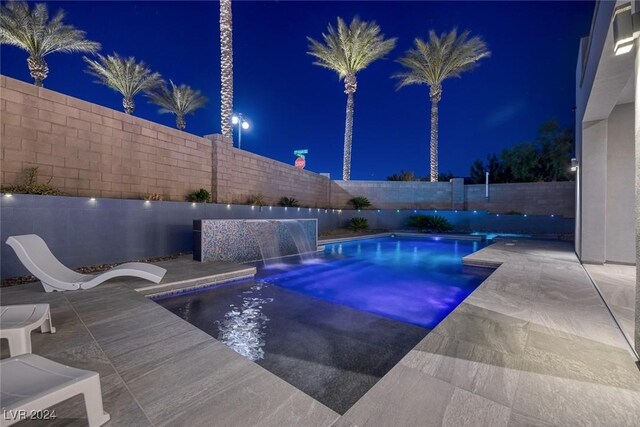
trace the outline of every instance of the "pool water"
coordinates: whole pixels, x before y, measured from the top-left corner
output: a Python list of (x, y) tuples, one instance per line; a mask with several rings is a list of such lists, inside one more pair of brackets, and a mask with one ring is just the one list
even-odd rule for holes
[(326, 245), (323, 258), (304, 263), (295, 269), (286, 264), (261, 270), (259, 277), (265, 281), (310, 296), (389, 318), (432, 329), (478, 286), (490, 274), (492, 270), (464, 267), (461, 259), (483, 247), (483, 243), (474, 241), (415, 238), (402, 238), (371, 239)]
[(343, 414), (490, 274), (492, 270), (464, 267), (460, 259), (483, 246), (480, 242), (436, 240), (413, 238), (379, 238), (327, 245), (324, 252), (309, 259), (290, 257), (260, 268), (255, 279), (186, 292), (177, 296), (155, 298), (158, 303), (337, 412)]

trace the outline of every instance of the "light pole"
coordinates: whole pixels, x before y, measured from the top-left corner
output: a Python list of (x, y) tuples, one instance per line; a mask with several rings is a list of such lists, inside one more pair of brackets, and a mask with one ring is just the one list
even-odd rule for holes
[(241, 149), (241, 141), (242, 129), (246, 130), (250, 127), (249, 123), (245, 120), (241, 112), (236, 115), (233, 115), (232, 120), (232, 124), (234, 125), (238, 125), (238, 149)]

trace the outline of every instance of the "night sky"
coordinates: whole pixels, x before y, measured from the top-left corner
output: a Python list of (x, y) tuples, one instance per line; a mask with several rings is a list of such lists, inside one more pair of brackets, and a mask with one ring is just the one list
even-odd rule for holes
[[(322, 32), (340, 16), (349, 21), (356, 15), (365, 20), (375, 20), (388, 37), (399, 37), (396, 49), (385, 59), (374, 63), (358, 74), (358, 89), (356, 93), (352, 167), (352, 179), (382, 179), (402, 169), (415, 171), (418, 176), (428, 176), (429, 103), (427, 86), (414, 86), (396, 90), (396, 82), (389, 77), (402, 68), (394, 60), (412, 46), (414, 37), (426, 38), (430, 29), (442, 32), (455, 27), (483, 36), (493, 54), (474, 71), (444, 82), (440, 111), (440, 169), (465, 177), (473, 160), (535, 137), (539, 124), (554, 116), (565, 127), (573, 127), (576, 60), (579, 38), (588, 34), (595, 3), (591, 2), (349, 2), (233, 1), (234, 45), (234, 109), (249, 118), (252, 128), (242, 134), (243, 149), (293, 164), (293, 149), (309, 149), (306, 168), (318, 172), (329, 172), (335, 180), (341, 177), (346, 96), (336, 74), (312, 64), (313, 60), (307, 53), (307, 35), (320, 40)], [(193, 86), (210, 99), (206, 107), (187, 118), (187, 131), (199, 135), (220, 132), (219, 6), (217, 2), (201, 1), (50, 2), (49, 10), (66, 9), (66, 22), (86, 31), (89, 39), (102, 43), (102, 54), (117, 53), (143, 60), (167, 79)], [(43, 84), (48, 88), (121, 111), (121, 97), (109, 88), (93, 83), (80, 54), (53, 54), (46, 57), (51, 72)], [(0, 70), (2, 74), (30, 82), (24, 50), (2, 45)], [(157, 108), (139, 95), (134, 115), (171, 126), (175, 124), (174, 116), (156, 114)]]

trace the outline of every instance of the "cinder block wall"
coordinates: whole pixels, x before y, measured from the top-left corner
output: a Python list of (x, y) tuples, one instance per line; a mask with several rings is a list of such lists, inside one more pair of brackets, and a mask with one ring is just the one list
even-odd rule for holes
[(215, 198), (218, 203), (234, 203), (245, 204), (249, 196), (259, 194), (263, 195), (266, 203), (275, 205), (283, 197), (293, 197), (304, 207), (329, 207), (328, 191), (330, 183), (329, 178), (310, 171), (296, 169), (293, 165), (284, 163), (232, 147), (232, 140), (216, 134), (206, 136), (212, 141), (214, 169), (213, 175)]
[(543, 182), (539, 183), (525, 183), (491, 184), (489, 190), (489, 200), (485, 199), (485, 185), (465, 185), (465, 208), (469, 210), (486, 210), (496, 213), (504, 213), (513, 211), (533, 215), (546, 215), (551, 214), (569, 217), (575, 217), (575, 182)]
[(333, 181), (331, 192), (331, 203), (333, 207), (340, 208), (349, 207), (349, 200), (354, 197), (366, 197), (372, 204), (374, 208), (385, 209), (452, 209), (452, 184), (448, 182), (440, 182), (436, 183), (424, 182), (378, 181)]
[(166, 127), (161, 125), (7, 77), (0, 76), (1, 167), (3, 185), (12, 184), (22, 180), (25, 170), (38, 165), (39, 181), (45, 182), (51, 177), (51, 184), (69, 195), (137, 199), (151, 193), (161, 194), (165, 200), (184, 200), (187, 193), (200, 188), (211, 189), (211, 143), (207, 139)]
[(366, 196), (377, 209), (474, 209), (500, 213), (515, 211), (530, 214), (574, 216), (574, 182), (491, 185), (490, 199), (486, 200), (483, 185), (462, 186), (460, 179), (453, 182), (331, 181), (324, 176), (305, 170), (297, 170), (291, 165), (234, 148), (230, 140), (219, 135), (200, 137), (13, 79), (0, 75), (0, 116), (1, 132), (0, 168), (2, 185), (12, 184), (22, 179), (25, 170), (38, 165), (41, 183), (51, 178), (51, 184), (70, 196), (139, 199), (151, 193), (161, 194), (164, 200), (181, 201), (192, 191), (203, 187), (211, 192), (213, 201), (220, 203), (244, 204), (250, 195), (262, 194), (268, 204), (276, 204), (281, 197), (295, 197), (302, 206), (347, 208), (352, 197)]

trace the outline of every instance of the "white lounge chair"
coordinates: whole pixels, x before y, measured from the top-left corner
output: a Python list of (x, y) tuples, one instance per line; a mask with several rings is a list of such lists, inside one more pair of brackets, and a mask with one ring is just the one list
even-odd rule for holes
[(11, 246), (22, 263), (31, 273), (41, 281), (46, 292), (85, 289), (90, 289), (112, 278), (128, 276), (138, 277), (157, 283), (161, 281), (167, 271), (163, 268), (146, 263), (131, 262), (119, 265), (107, 271), (93, 275), (89, 275), (78, 273), (64, 266), (51, 252), (43, 239), (35, 234), (12, 236), (7, 239), (6, 243)]
[(48, 332), (55, 333), (55, 329), (52, 324), (49, 304), (30, 304), (24, 305), (0, 306), (0, 339), (8, 339), (10, 357), (13, 357), (24, 354), (31, 353), (31, 339), (30, 335), (33, 330), (40, 328), (42, 333)]
[(77, 395), (83, 394), (89, 426), (98, 427), (109, 421), (110, 417), (103, 409), (100, 381), (98, 373), (66, 366), (34, 354), (27, 354), (0, 361), (0, 369), (3, 373), (0, 377), (0, 389), (2, 412), (0, 416), (0, 427), (9, 426), (15, 423), (28, 418), (39, 411), (42, 417), (47, 415), (46, 409)]

